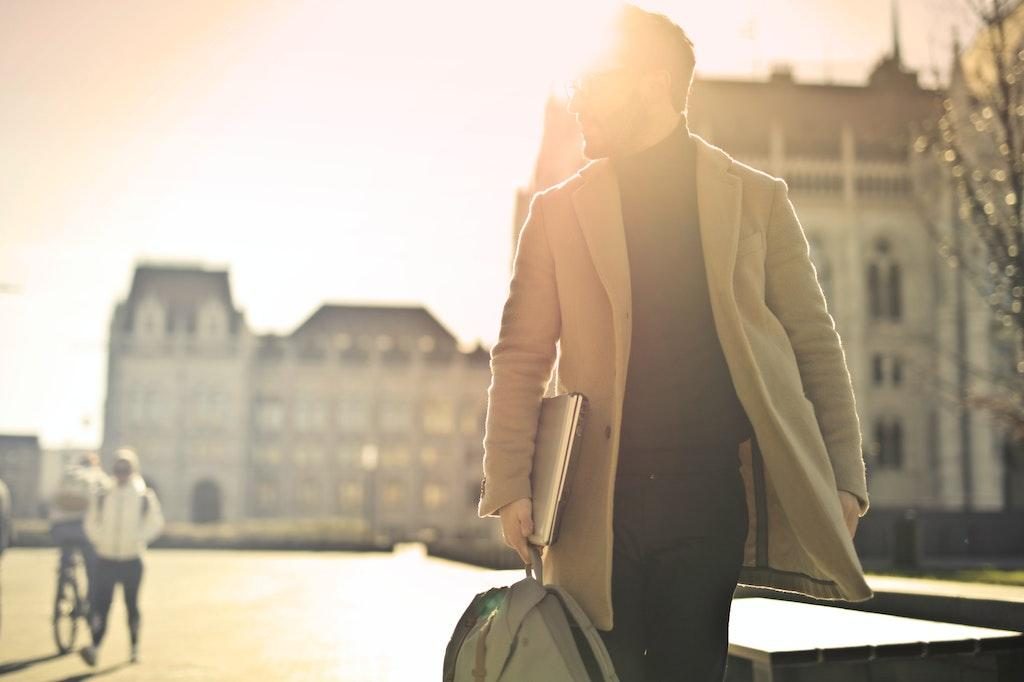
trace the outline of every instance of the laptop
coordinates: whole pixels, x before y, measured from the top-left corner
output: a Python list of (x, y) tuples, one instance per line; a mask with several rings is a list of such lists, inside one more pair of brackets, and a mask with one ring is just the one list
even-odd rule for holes
[(548, 546), (556, 542), (563, 509), (571, 493), (574, 472), (578, 462), (585, 416), (587, 411), (587, 399), (582, 393), (572, 392), (542, 399), (531, 474), (532, 508), (534, 531), (528, 538), (529, 543), (539, 546)]

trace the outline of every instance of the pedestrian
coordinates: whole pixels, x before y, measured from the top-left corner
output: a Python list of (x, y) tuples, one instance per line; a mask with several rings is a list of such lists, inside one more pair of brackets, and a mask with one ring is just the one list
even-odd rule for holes
[(568, 107), (578, 120), (588, 164), (573, 177), (534, 196), (520, 235), (497, 343), (492, 348), (479, 516), (500, 518), (504, 540), (528, 563), (527, 536), (532, 530), (530, 460), (542, 395), (579, 391), (590, 399), (580, 458), (561, 522), (559, 540), (542, 553), (545, 580), (569, 590), (599, 630), (621, 680), (722, 680), (726, 673), (730, 604), (738, 583), (826, 598), (861, 602), (873, 596), (852, 542), (857, 523), (869, 507), (858, 414), (846, 360), (785, 181), (740, 162), (690, 130), (686, 111), (696, 62), (693, 42), (669, 17), (624, 5), (599, 59), (570, 84)]
[(131, 646), (131, 662), (138, 662), (139, 631), (141, 619), (138, 603), (139, 592), (143, 571), (143, 556), (147, 547), (161, 532), (164, 522), (159, 501), (154, 491), (146, 485), (140, 473), (138, 457), (132, 449), (122, 448), (116, 452), (112, 470), (115, 482), (109, 489), (102, 491), (91, 500), (86, 516), (85, 525), (87, 536), (94, 545), (97, 553), (96, 580), (90, 617), (92, 644), (80, 650), (81, 656), (91, 666), (95, 666), (100, 648), (107, 628), (107, 620), (115, 585), (121, 583), (127, 611)]
[(102, 470), (98, 455), (88, 451), (63, 470), (57, 489), (49, 503), (50, 534), (60, 550), (60, 566), (62, 571), (72, 563), (74, 551), (80, 552), (83, 558), (87, 581), (86, 602), (90, 601), (88, 590), (92, 589), (95, 578), (96, 554), (92, 544), (86, 535), (84, 525), (85, 515), (91, 500), (111, 484), (109, 479)]

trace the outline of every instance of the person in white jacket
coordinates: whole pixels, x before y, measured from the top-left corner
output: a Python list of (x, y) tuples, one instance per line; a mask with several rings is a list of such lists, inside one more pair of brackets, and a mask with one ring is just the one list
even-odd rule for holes
[(99, 649), (106, 631), (108, 615), (115, 585), (122, 583), (127, 612), (131, 643), (131, 662), (138, 662), (138, 644), (140, 620), (138, 597), (143, 570), (142, 559), (147, 546), (162, 532), (164, 520), (159, 501), (154, 491), (147, 487), (140, 474), (138, 457), (133, 450), (124, 448), (117, 451), (113, 465), (114, 485), (96, 495), (91, 501), (85, 517), (85, 530), (97, 553), (96, 580), (90, 617), (93, 644), (80, 650), (81, 656), (90, 666), (95, 666)]

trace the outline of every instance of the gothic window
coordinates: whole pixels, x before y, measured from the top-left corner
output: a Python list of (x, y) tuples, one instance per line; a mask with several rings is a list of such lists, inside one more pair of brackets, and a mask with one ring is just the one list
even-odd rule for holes
[(227, 318), (223, 306), (216, 301), (211, 300), (204, 304), (198, 312), (198, 334), (201, 339), (213, 341), (221, 339), (226, 335), (227, 329)]
[(166, 330), (165, 311), (162, 305), (154, 298), (147, 298), (137, 306), (134, 331), (137, 336), (144, 339), (160, 339)]
[(901, 268), (892, 255), (890, 242), (882, 236), (876, 240), (867, 272), (869, 307), (871, 319), (884, 319), (899, 321), (902, 316), (902, 279)]
[(882, 385), (884, 381), (884, 367), (883, 356), (879, 354), (873, 354), (873, 381), (874, 385)]
[(877, 418), (874, 427), (875, 452), (879, 466), (886, 469), (901, 469), (903, 465), (903, 431), (901, 418)]

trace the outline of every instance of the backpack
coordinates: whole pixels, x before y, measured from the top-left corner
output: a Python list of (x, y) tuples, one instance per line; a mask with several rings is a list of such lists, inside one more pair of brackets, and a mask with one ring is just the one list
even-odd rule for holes
[(53, 499), (55, 507), (60, 511), (68, 514), (83, 513), (87, 509), (93, 488), (92, 480), (87, 472), (80, 466), (70, 466), (63, 470), (56, 494)]
[(526, 567), (526, 577), (510, 586), (493, 588), (476, 595), (458, 622), (446, 649), (443, 674), (443, 682), (515, 682), (541, 680), (548, 682), (588, 682), (592, 680), (619, 682), (612, 663), (603, 641), (591, 621), (572, 596), (557, 585), (543, 585), (541, 560), (537, 548), (531, 545), (533, 576), (530, 565)]

